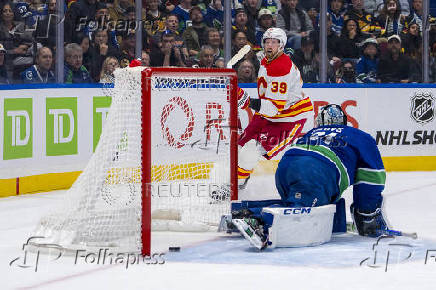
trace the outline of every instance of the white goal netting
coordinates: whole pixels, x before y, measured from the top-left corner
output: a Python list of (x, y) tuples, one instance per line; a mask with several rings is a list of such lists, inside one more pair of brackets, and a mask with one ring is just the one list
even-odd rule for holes
[[(212, 74), (185, 72), (178, 71), (152, 74), (149, 79), (143, 79), (140, 72), (145, 68), (137, 67), (117, 70), (115, 76), (115, 85), (111, 90), (112, 104), (98, 145), (89, 163), (67, 194), (63, 206), (52, 213), (43, 217), (39, 223), (35, 235), (44, 237), (40, 244), (53, 243), (69, 248), (109, 247), (124, 251), (140, 251), (142, 247), (142, 236), (141, 218), (144, 212), (141, 204), (143, 170), (149, 170), (151, 175), (151, 213), (153, 230), (189, 231), (203, 231), (217, 225), (221, 216), (230, 212), (229, 196), (212, 196), (215, 188), (230, 181), (231, 151), (236, 149), (230, 138), (231, 131), (229, 126), (230, 106), (228, 101), (230, 94), (230, 77), (222, 73)], [(145, 123), (141, 116), (144, 104), (150, 104), (151, 114)], [(151, 156), (151, 168), (143, 168), (142, 153)], [(141, 135), (147, 128), (151, 130), (151, 140), (142, 140)], [(144, 142), (149, 142), (152, 151), (143, 152)]]

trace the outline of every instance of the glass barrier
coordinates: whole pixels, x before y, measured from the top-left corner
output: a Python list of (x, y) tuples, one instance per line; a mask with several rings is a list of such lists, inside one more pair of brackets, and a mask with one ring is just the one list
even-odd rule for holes
[[(0, 84), (35, 83), (104, 83), (113, 81), (114, 68), (127, 66), (134, 59), (139, 57), (143, 66), (225, 67), (224, 54), (224, 13), (222, 0), (173, 1), (169, 0), (142, 0), (141, 20), (136, 18), (135, 2), (131, 0), (79, 0), (73, 1), (34, 0), (18, 2), (4, 2), (1, 6), (0, 33)], [(260, 63), (265, 55), (262, 46), (263, 33), (270, 27), (281, 27), (286, 33), (285, 53), (289, 55), (299, 69), (304, 83), (318, 83), (321, 79), (320, 61), (326, 60), (326, 80), (330, 83), (393, 83), (422, 82), (427, 79), (433, 83), (436, 79), (436, 19), (431, 16), (436, 10), (436, 1), (430, 2), (428, 32), (428, 49), (423, 50), (423, 0), (405, 1), (389, 0), (377, 6), (378, 1), (327, 1), (327, 19), (325, 27), (320, 28), (320, 0), (290, 1), (250, 1), (234, 0), (232, 4), (232, 42), (231, 56), (236, 55), (247, 43), (252, 48), (232, 66), (238, 73), (240, 83), (256, 83)], [(325, 29), (327, 36), (327, 47), (326, 56), (321, 55), (320, 44), (321, 29)], [(135, 35), (140, 26), (143, 30), (139, 39)], [(428, 59), (422, 53), (428, 51)]]

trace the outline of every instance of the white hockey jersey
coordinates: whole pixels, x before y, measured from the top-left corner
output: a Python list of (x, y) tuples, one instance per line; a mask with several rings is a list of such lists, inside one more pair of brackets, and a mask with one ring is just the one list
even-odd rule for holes
[(267, 61), (266, 57), (262, 60), (258, 75), (257, 88), (258, 86), (258, 95), (261, 100), (261, 106), (260, 111), (256, 113), (273, 122), (291, 122), (305, 118), (313, 118), (313, 107), (310, 98), (305, 96), (302, 90), (303, 83), (298, 68), (294, 65), (289, 56), (283, 53), (282, 55), (270, 62)]

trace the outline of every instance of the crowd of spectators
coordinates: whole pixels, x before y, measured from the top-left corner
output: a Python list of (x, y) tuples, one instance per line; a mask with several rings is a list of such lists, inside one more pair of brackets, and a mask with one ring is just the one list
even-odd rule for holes
[[(223, 36), (223, 0), (142, 0), (143, 9), (141, 21), (136, 21), (135, 0), (66, 0), (64, 24), (64, 83), (112, 82), (114, 68), (127, 66), (135, 58), (136, 32), (138, 24), (143, 26), (141, 63), (146, 66), (224, 67)], [(422, 10), (423, 0), (328, 0), (327, 33), (328, 81), (333, 83), (418, 82), (422, 81)], [(304, 82), (319, 82), (320, 53), (319, 36), (320, 32), (319, 21), (320, 0), (232, 0), (232, 56), (248, 43), (252, 49), (245, 57), (234, 66), (240, 82), (255, 82), (259, 63), (263, 56), (261, 40), (264, 32), (271, 27), (280, 27), (286, 32), (288, 39), (285, 50), (300, 70)], [(60, 20), (56, 11), (56, 0), (15, 0), (1, 1), (0, 32), (0, 84), (27, 83), (55, 83), (54, 64), (56, 53), (56, 25)], [(436, 81), (436, 26), (430, 17), (430, 72), (432, 81)], [(436, 0), (430, 0), (431, 8), (436, 8)]]

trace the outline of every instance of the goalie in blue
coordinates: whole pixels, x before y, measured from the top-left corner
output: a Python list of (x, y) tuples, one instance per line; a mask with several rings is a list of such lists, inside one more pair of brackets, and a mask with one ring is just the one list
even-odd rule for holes
[[(258, 236), (254, 244), (246, 234), (244, 236), (260, 249), (267, 247), (269, 221), (262, 212), (262, 207), (313, 207), (342, 202), (341, 195), (349, 186), (353, 185), (353, 202), (351, 206), (351, 212), (359, 234), (363, 236), (377, 237), (385, 233), (388, 227), (381, 210), (383, 198), (381, 194), (384, 188), (386, 175), (380, 153), (373, 137), (359, 129), (347, 126), (347, 118), (340, 106), (332, 104), (323, 107), (315, 122), (315, 127), (298, 140), (284, 155), (280, 161), (275, 176), (276, 187), (282, 200), (250, 201), (243, 201), (232, 206), (232, 220), (238, 220), (235, 224), (240, 231), (248, 227), (249, 231)], [(263, 229), (259, 232), (258, 227)]]

